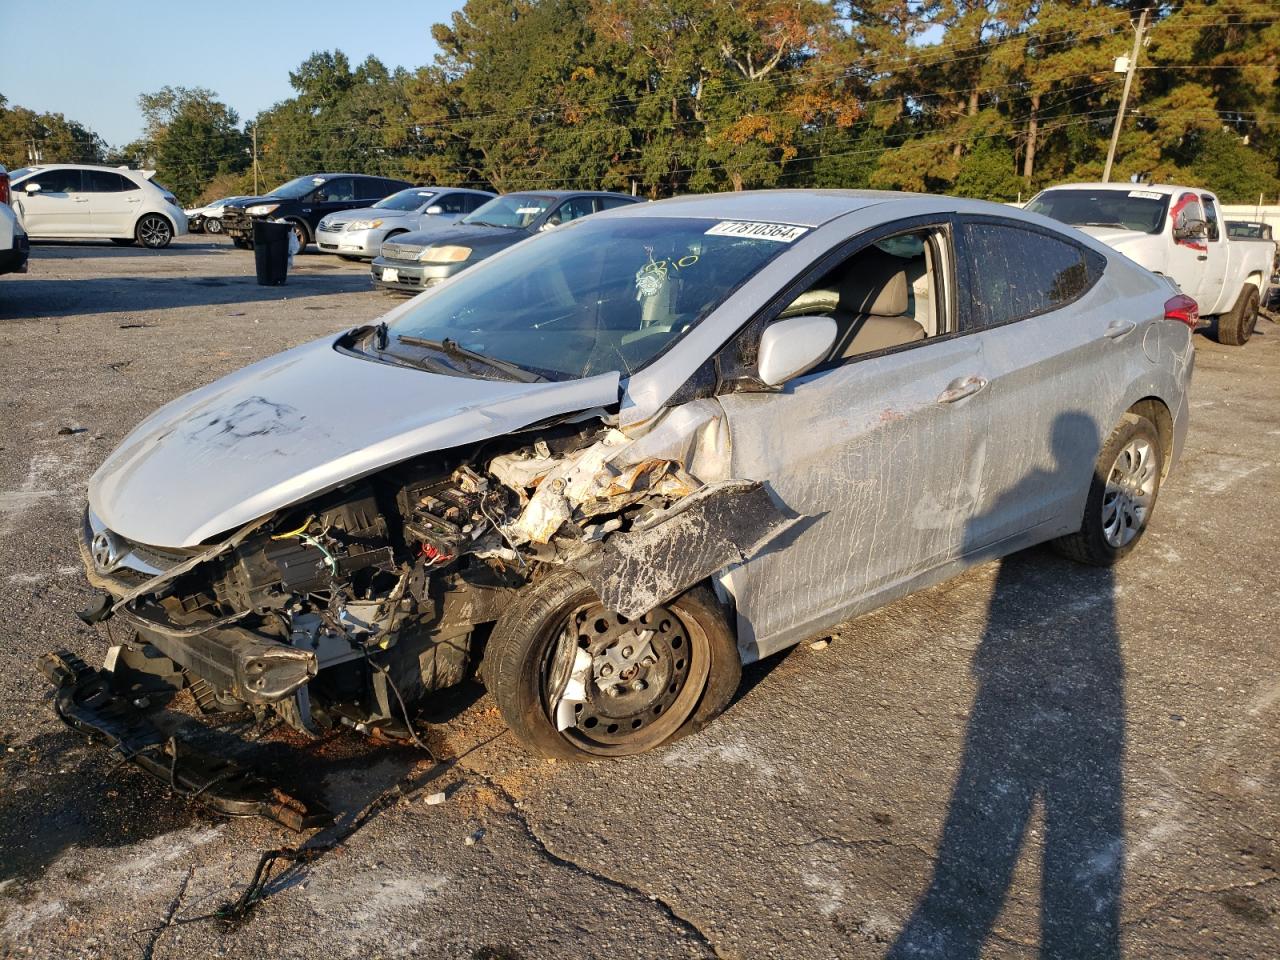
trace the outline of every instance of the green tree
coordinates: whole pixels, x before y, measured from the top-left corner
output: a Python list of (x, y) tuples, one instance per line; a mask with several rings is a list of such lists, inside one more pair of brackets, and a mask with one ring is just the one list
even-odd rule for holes
[(154, 93), (140, 95), (139, 102), (145, 125), (143, 142), (124, 148), (127, 160), (144, 166), (154, 164), (158, 178), (185, 203), (193, 203), (215, 178), (244, 171), (250, 162), (248, 137), (239, 127), (239, 120), (234, 110), (218, 100), (214, 91), (202, 88), (165, 87)]
[(46, 163), (71, 162), (97, 163), (103, 160), (106, 148), (101, 138), (86, 126), (66, 118), (60, 113), (39, 113), (20, 106), (9, 107), (6, 99), (0, 94), (0, 161), (10, 170), (25, 166), (34, 161)]

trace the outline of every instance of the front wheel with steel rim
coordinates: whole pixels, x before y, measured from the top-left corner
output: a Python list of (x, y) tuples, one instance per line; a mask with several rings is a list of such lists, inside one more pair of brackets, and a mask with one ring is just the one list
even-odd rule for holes
[(481, 675), (509, 726), (525, 745), (540, 755), (576, 760), (618, 757), (645, 752), (701, 728), (725, 708), (741, 680), (741, 665), (734, 636), (717, 601), (706, 587), (697, 587), (633, 620), (607, 609), (577, 572), (561, 571), (542, 578), (524, 589), (495, 625), (485, 653)]
[(222, 233), (222, 227), (220, 219), (212, 216), (204, 221), (204, 230), (208, 233), (214, 235)]
[(163, 249), (169, 245), (173, 236), (173, 229), (166, 217), (156, 214), (149, 214), (142, 217), (137, 223), (135, 235), (139, 243), (150, 249)]
[(1054, 542), (1058, 550), (1073, 559), (1093, 565), (1109, 566), (1123, 558), (1135, 547), (1147, 528), (1156, 501), (1163, 472), (1164, 456), (1156, 428), (1148, 419), (1127, 412), (1105, 443), (1096, 463), (1085, 508), (1085, 514), (1079, 531)]

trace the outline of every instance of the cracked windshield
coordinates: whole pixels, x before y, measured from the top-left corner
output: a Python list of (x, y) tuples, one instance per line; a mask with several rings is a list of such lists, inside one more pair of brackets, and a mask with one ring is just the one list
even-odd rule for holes
[(453, 340), (467, 349), (510, 362), (551, 379), (571, 379), (616, 370), (629, 374), (644, 366), (704, 318), (733, 291), (788, 246), (785, 240), (724, 234), (722, 222), (714, 220), (646, 217), (589, 221), (541, 235), (536, 243), (525, 243), (499, 261), (462, 274), (389, 326), (389, 350), (396, 351), (396, 337)]

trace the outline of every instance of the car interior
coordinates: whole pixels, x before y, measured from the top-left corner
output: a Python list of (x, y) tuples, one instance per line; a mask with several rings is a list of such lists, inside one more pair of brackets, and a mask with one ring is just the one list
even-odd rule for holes
[(837, 339), (824, 362), (831, 363), (934, 337), (943, 331), (937, 304), (939, 300), (932, 231), (920, 231), (887, 238), (860, 250), (823, 276), (815, 285), (798, 296), (779, 314), (779, 319), (804, 315), (829, 315), (837, 322)]

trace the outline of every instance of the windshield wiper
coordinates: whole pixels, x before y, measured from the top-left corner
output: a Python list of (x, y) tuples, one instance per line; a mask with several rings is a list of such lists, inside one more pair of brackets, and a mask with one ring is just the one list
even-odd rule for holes
[(1085, 222), (1077, 225), (1100, 227), (1104, 227), (1124, 229), (1128, 229), (1125, 224), (1116, 222)]
[(397, 335), (397, 341), (412, 346), (420, 346), (440, 351), (446, 355), (481, 363), (504, 373), (512, 379), (526, 383), (545, 382), (546, 378), (509, 361), (491, 357), (465, 347), (449, 337), (437, 340), (406, 335)]
[(488, 227), (503, 228), (511, 228), (506, 225), (487, 221), (477, 220), (468, 220), (465, 225), (476, 225)]

